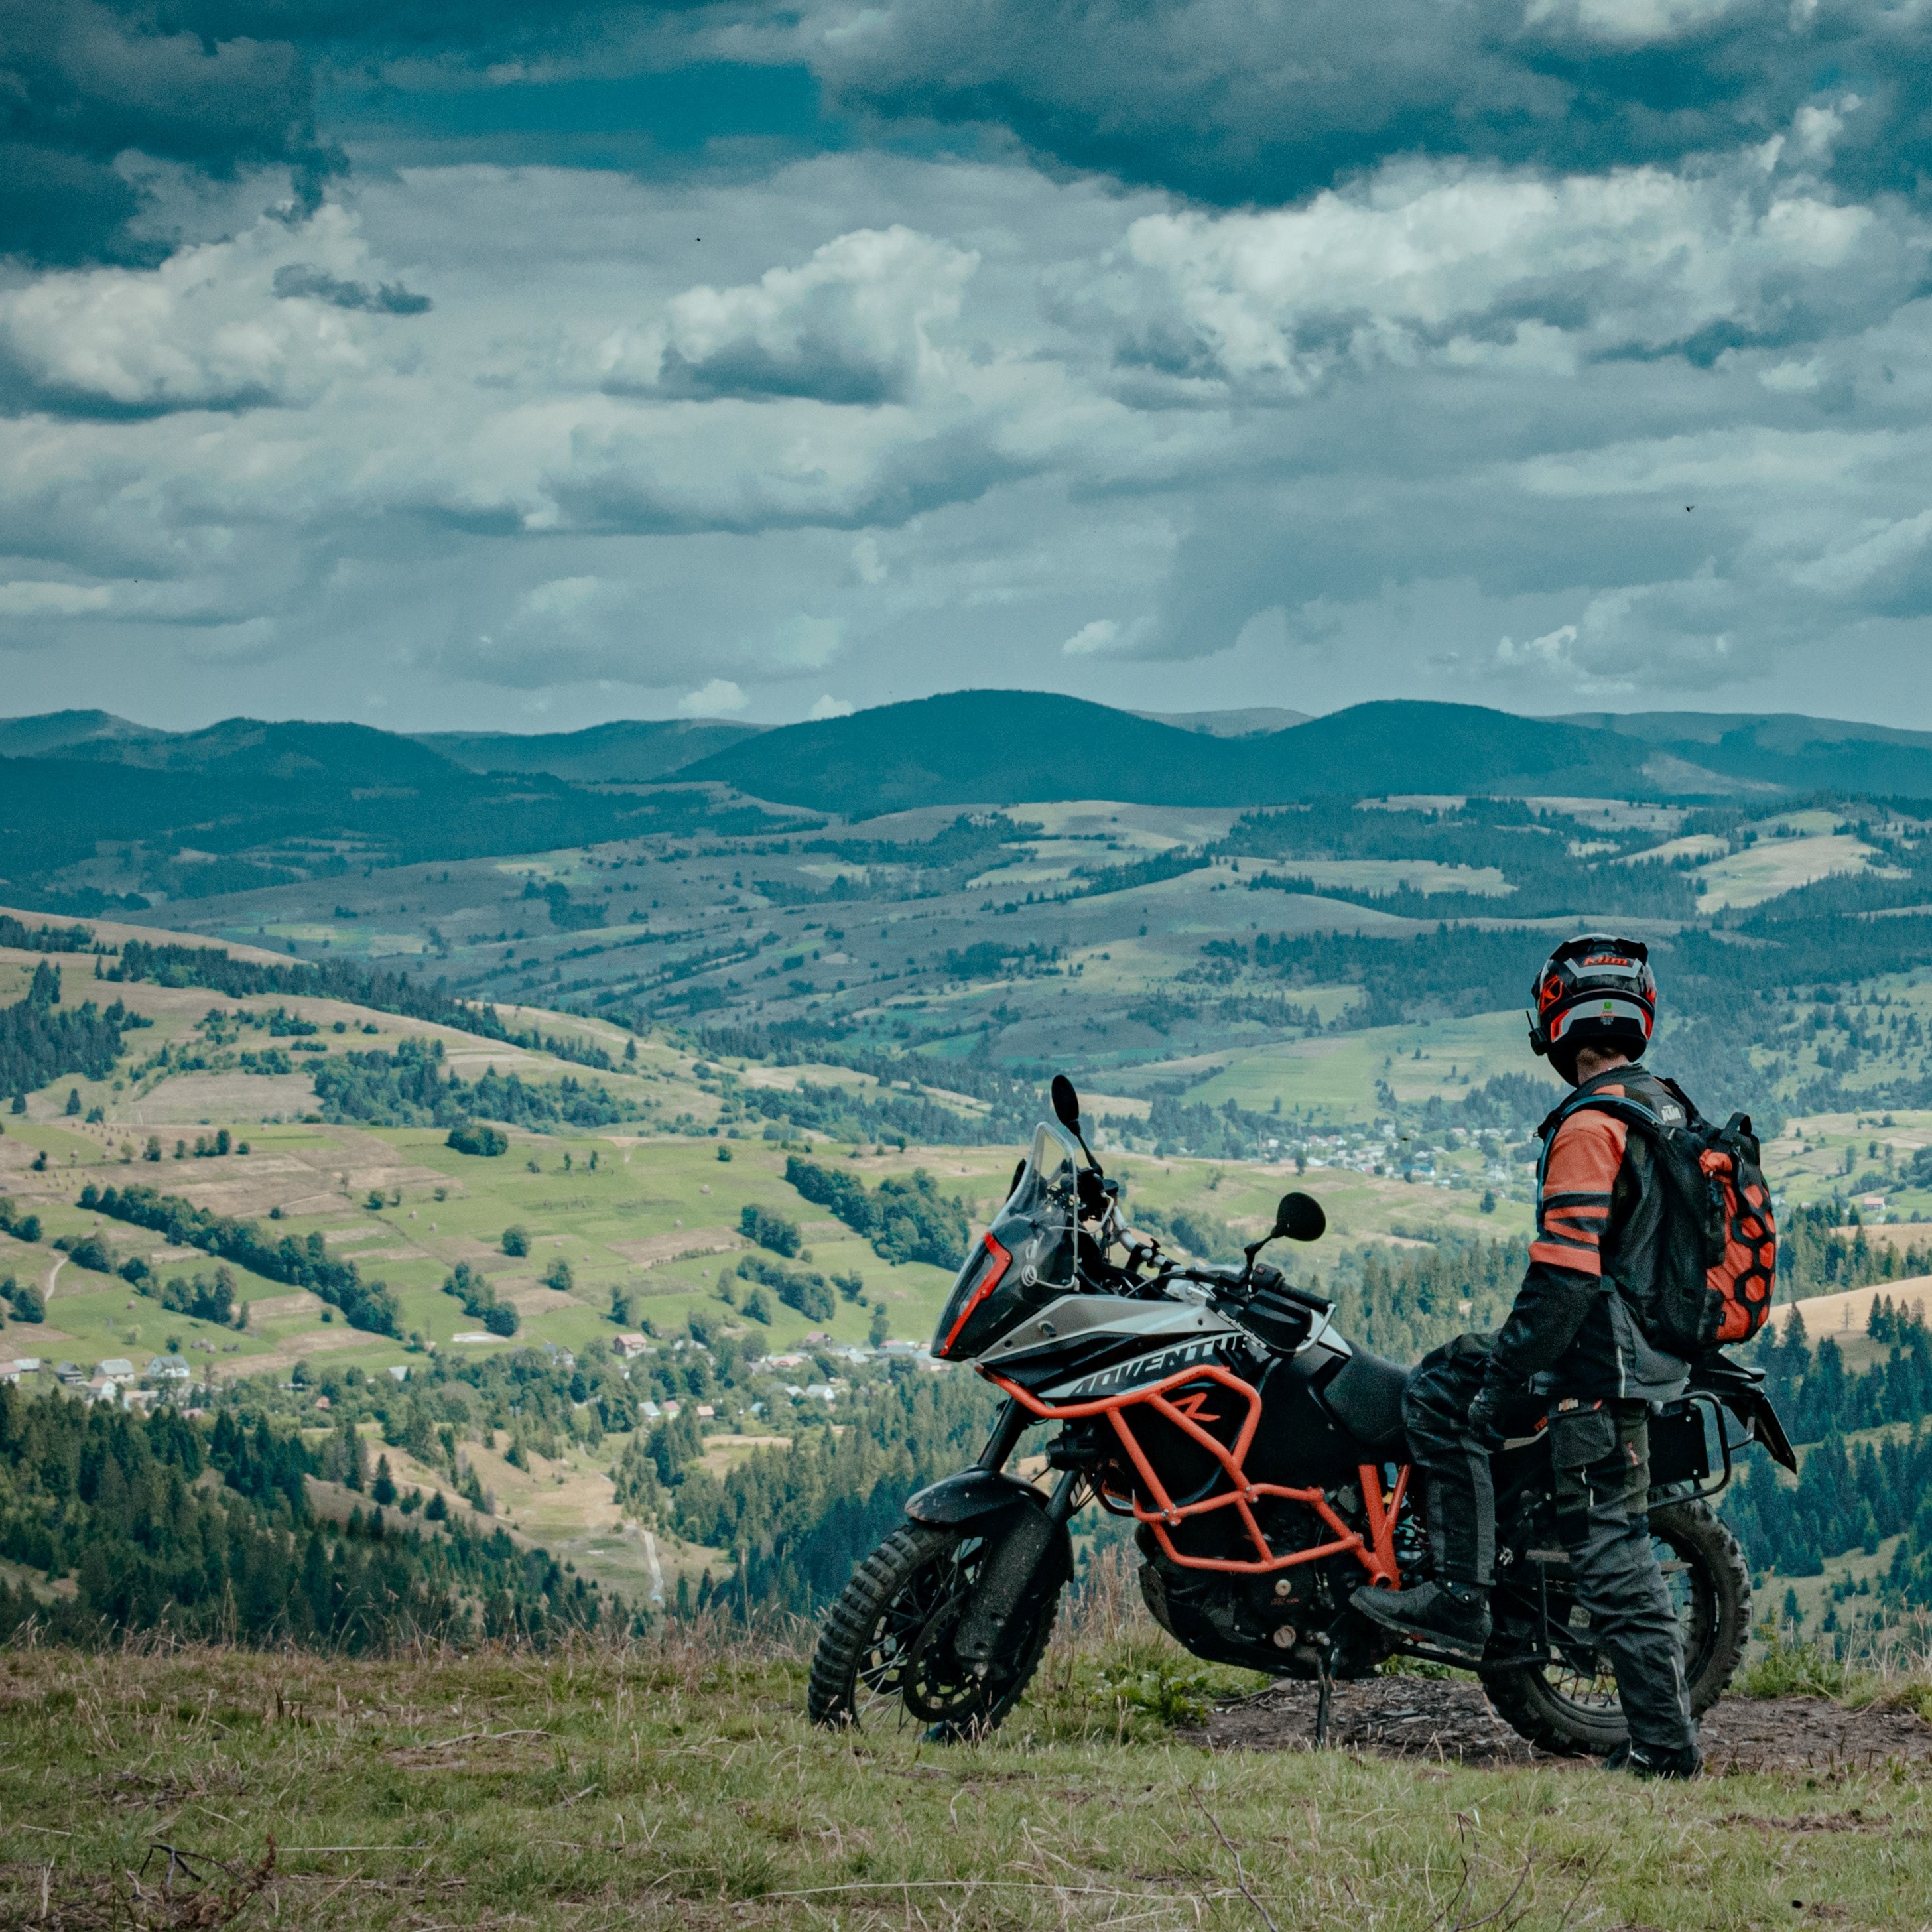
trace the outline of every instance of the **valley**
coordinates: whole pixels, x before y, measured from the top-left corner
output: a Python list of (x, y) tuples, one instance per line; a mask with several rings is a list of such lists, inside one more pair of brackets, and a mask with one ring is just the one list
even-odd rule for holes
[[(245, 808), (216, 838), (110, 838), (0, 914), (0, 1001), (38, 1043), (0, 1120), (0, 1283), (19, 1288), (0, 1348), (35, 1360), (23, 1394), (122, 1363), (130, 1380), (298, 1433), (310, 1516), (352, 1539), (383, 1457), (397, 1508), (440, 1505), (501, 1565), (558, 1566), (514, 1616), (551, 1616), (586, 1582), (628, 1615), (821, 1599), (913, 1484), (972, 1454), (988, 1412), (983, 1389), (924, 1354), (959, 1255), (992, 1213), (1053, 1072), (1070, 1073), (1135, 1225), (1202, 1259), (1232, 1258), (1296, 1186), (1322, 1200), (1331, 1236), (1292, 1264), (1359, 1342), (1402, 1359), (1502, 1316), (1532, 1226), (1537, 1124), (1558, 1090), (1523, 1046), (1523, 986), (1552, 938), (1595, 924), (1645, 939), (1665, 988), (1657, 1061), (1712, 1107), (1753, 1113), (1784, 1216), (1803, 1222), (1781, 1295), (1816, 1310), (1836, 1356), (1790, 1367), (1792, 1399), (1849, 1428), (1918, 1400), (1904, 1370), (1840, 1402), (1829, 1376), (1885, 1376), (1888, 1348), (1862, 1333), (1876, 1298), (1932, 1275), (1932, 823), (1894, 800), (1660, 796), (1628, 753), (1563, 728), (1533, 789), (1450, 788), (1246, 806), (998, 791), (848, 817), (774, 782), (775, 801), (697, 774), (785, 735), (471, 745), (441, 779), (437, 740), (392, 754), (379, 733), (334, 744), (350, 776), (470, 791), (440, 837), (322, 799), (304, 726), (180, 740), (95, 736), (10, 761), (64, 779), (81, 760), (142, 781), (186, 769), (226, 770)], [(1768, 1564), (1810, 1564), (1807, 1501), (1754, 1494)], [(305, 800), (313, 833), (248, 843), (254, 797)], [(1264, 740), (1135, 724), (1252, 760)], [(1591, 794), (1579, 745), (1636, 796)], [(88, 1010), (101, 1016), (86, 1051), (53, 1043)]]

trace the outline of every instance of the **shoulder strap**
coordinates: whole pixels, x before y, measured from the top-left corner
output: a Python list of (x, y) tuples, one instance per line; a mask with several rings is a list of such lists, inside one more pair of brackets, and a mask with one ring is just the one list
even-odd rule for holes
[(1646, 1104), (1626, 1094), (1612, 1094), (1580, 1090), (1567, 1098), (1547, 1116), (1538, 1130), (1544, 1142), (1538, 1168), (1538, 1183), (1540, 1189), (1556, 1135), (1565, 1121), (1575, 1114), (1588, 1109), (1603, 1112), (1622, 1119), (1654, 1140), (1665, 1131), (1665, 1123)]

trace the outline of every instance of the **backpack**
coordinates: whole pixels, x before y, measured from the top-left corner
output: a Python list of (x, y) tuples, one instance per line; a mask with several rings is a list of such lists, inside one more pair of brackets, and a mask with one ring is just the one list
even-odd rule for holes
[(1688, 1358), (1755, 1336), (1768, 1318), (1777, 1277), (1777, 1232), (1769, 1188), (1760, 1166), (1760, 1148), (1748, 1115), (1735, 1112), (1721, 1127), (1704, 1120), (1680, 1088), (1668, 1080), (1659, 1082), (1684, 1106), (1684, 1122), (1673, 1124), (1630, 1096), (1599, 1094), (1580, 1096), (1553, 1112), (1544, 1139), (1544, 1162), (1562, 1120), (1588, 1107), (1612, 1114), (1641, 1134), (1652, 1150), (1664, 1209), (1654, 1279), (1651, 1284), (1618, 1284), (1652, 1342), (1673, 1354)]

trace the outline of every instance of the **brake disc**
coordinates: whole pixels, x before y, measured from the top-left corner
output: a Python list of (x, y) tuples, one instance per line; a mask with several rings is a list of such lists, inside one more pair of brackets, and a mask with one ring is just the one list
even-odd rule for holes
[(902, 1695), (907, 1709), (915, 1717), (930, 1724), (955, 1718), (985, 1696), (987, 1679), (957, 1658), (952, 1646), (965, 1608), (966, 1594), (962, 1591), (942, 1604), (922, 1628), (904, 1660), (901, 1681)]

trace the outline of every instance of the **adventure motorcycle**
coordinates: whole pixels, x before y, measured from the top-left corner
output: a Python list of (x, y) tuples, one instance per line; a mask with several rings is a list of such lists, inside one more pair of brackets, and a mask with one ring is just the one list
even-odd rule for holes
[[(824, 1621), (809, 1680), (808, 1712), (820, 1724), (855, 1724), (899, 1706), (941, 1738), (985, 1733), (1013, 1708), (1040, 1661), (1074, 1564), (1069, 1525), (1088, 1502), (1136, 1522), (1142, 1591), (1155, 1619), (1197, 1657), (1321, 1684), (1316, 1741), (1324, 1742), (1331, 1682), (1368, 1675), (1395, 1652), (1432, 1657), (1350, 1610), (1358, 1589), (1413, 1585), (1431, 1574), (1430, 1544), (1401, 1421), (1406, 1370), (1348, 1342), (1332, 1324), (1332, 1304), (1256, 1258), (1270, 1239), (1316, 1240), (1327, 1225), (1316, 1202), (1292, 1192), (1242, 1267), (1181, 1265), (1123, 1224), (1117, 1194), (1080, 1136), (1078, 1099), (1063, 1076), (1052, 1087), (1058, 1127), (1042, 1124), (1000, 1210), (959, 1274), (934, 1339), (937, 1358), (974, 1365), (1006, 1398), (977, 1462), (913, 1496), (900, 1527), (860, 1565)], [(1553, 1752), (1607, 1754), (1626, 1737), (1612, 1673), (1576, 1597), (1556, 1529), (1546, 1420), (1533, 1412), (1494, 1461), (1498, 1541), (1492, 1642), (1478, 1671), (1494, 1708), (1523, 1737)], [(1722, 1694), (1748, 1637), (1751, 1591), (1742, 1550), (1706, 1502), (1730, 1480), (1732, 1450), (1754, 1439), (1787, 1469), (1796, 1462), (1757, 1372), (1713, 1354), (1696, 1364), (1688, 1397), (1652, 1419), (1652, 1532), (1682, 1619), (1691, 1704), (1701, 1714)], [(1058, 1478), (1048, 1492), (1006, 1471), (1026, 1430), (1052, 1424), (1045, 1460)]]

